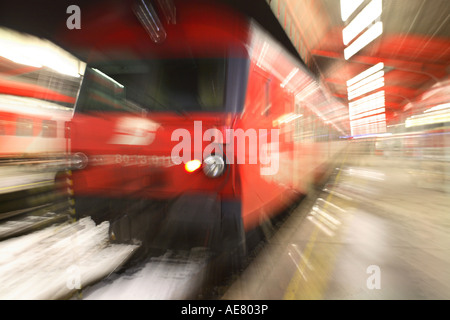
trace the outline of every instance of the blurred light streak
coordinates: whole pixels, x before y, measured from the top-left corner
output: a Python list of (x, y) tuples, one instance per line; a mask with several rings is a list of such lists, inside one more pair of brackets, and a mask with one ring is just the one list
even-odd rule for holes
[(376, 72), (377, 73), (371, 75), (352, 85), (347, 88), (348, 93), (354, 92), (356, 90), (364, 85), (365, 85), (377, 80), (378, 79), (384, 77), (384, 71), (383, 70)]
[(167, 34), (160, 21), (156, 12), (150, 3), (145, 0), (139, 0), (137, 5), (134, 8), (135, 14), (142, 25), (151, 38), (155, 43), (159, 43), (165, 40), (167, 36)]
[(358, 104), (355, 108), (354, 106), (350, 107), (349, 108), (349, 117), (352, 118), (358, 117), (359, 118), (363, 117), (363, 114), (376, 109), (382, 108), (386, 105), (385, 104), (384, 96), (378, 98), (370, 100), (364, 103)]
[(356, 76), (347, 81), (347, 86), (350, 86), (363, 79), (383, 69), (384, 67), (384, 63), (382, 62), (379, 63), (367, 69)]
[(343, 41), (344, 45), (348, 45), (355, 37), (372, 23), (376, 19), (381, 16), (382, 10), (382, 0), (372, 0), (347, 26), (343, 30)]
[(285, 123), (288, 123), (303, 116), (303, 114), (299, 114), (290, 113), (286, 114), (285, 114), (278, 118), (279, 119), (274, 120), (274, 124), (277, 125)]
[(362, 118), (378, 114), (383, 113), (385, 112), (385, 108), (383, 106), (382, 108), (374, 109), (361, 113), (360, 113), (356, 115), (350, 115), (350, 120), (354, 120), (358, 118)]
[(285, 79), (280, 85), (283, 89), (285, 87), (288, 82), (292, 79), (299, 70), (298, 68), (294, 68), (288, 75)]
[(348, 89), (347, 87), (349, 104), (349, 117), (352, 135), (357, 135), (381, 132), (386, 132), (385, 105), (385, 91), (381, 90), (359, 99), (353, 100), (356, 98), (381, 88), (384, 86), (384, 64), (381, 62), (367, 69), (351, 79), (347, 81)]
[(366, 31), (357, 39), (350, 45), (344, 49), (344, 56), (345, 60), (347, 60), (351, 58), (351, 57), (362, 49), (367, 45), (374, 40), (383, 33), (383, 24), (380, 20), (373, 25)]
[(306, 218), (314, 224), (327, 235), (331, 237), (332, 237), (336, 234), (334, 232), (324, 225), (318, 220), (313, 216), (309, 216)]
[(26, 65), (38, 68), (47, 67), (59, 73), (75, 77), (79, 77), (84, 74), (86, 64), (49, 41), (28, 35), (26, 35), (4, 28), (0, 28), (0, 56), (17, 63)]
[(341, 15), (341, 20), (345, 22), (351, 15), (364, 1), (365, 0), (342, 0), (340, 1)]
[[(310, 213), (313, 215), (318, 214), (325, 218), (325, 219), (329, 221), (329, 223), (324, 221), (321, 222), (325, 222), (328, 225), (333, 229), (336, 229), (337, 226), (341, 224), (341, 223), (338, 219), (334, 218), (334, 217), (318, 207), (316, 204), (313, 208), (314, 213)], [(330, 223), (332, 224), (329, 224)]]
[(262, 63), (267, 52), (269, 44), (266, 42), (264, 42), (264, 43), (259, 56), (258, 57), (256, 65), (262, 68)]
[(158, 0), (159, 5), (166, 19), (167, 23), (174, 24), (176, 23), (176, 8), (172, 0)]
[(349, 103), (349, 107), (355, 109), (363, 105), (369, 105), (371, 104), (378, 105), (379, 101), (383, 100), (382, 101), (384, 104), (385, 94), (384, 90), (382, 90), (374, 93)]
[(349, 100), (353, 100), (354, 98), (358, 97), (367, 93), (383, 87), (385, 83), (384, 82), (384, 77), (375, 80), (353, 91), (349, 91), (348, 94), (348, 98)]
[[(448, 109), (450, 109), (450, 103), (444, 103), (446, 104), (441, 104), (428, 109), (423, 112), (426, 113), (430, 112), (443, 110)], [(449, 111), (450, 113), (450, 110)]]
[(124, 88), (124, 86), (112, 78), (105, 74), (99, 70), (94, 68), (91, 69), (93, 70), (103, 77), (114, 83), (118, 85), (119, 87)]
[(201, 167), (202, 163), (200, 160), (194, 159), (195, 160), (188, 161), (185, 165), (185, 169), (186, 171), (191, 173), (197, 170)]
[(429, 114), (417, 116), (414, 116), (406, 119), (405, 123), (405, 127), (407, 128), (417, 126), (427, 125), (431, 124), (440, 123), (450, 122), (450, 113), (444, 113), (434, 114)]
[(330, 206), (337, 210), (338, 210), (343, 213), (347, 211), (341, 208), (335, 204), (322, 198), (318, 198), (317, 201), (323, 203), (327, 206)]

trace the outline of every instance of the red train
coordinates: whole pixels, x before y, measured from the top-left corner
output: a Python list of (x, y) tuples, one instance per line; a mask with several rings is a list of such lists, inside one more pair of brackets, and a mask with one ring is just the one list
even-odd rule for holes
[[(245, 233), (259, 226), (294, 203), (326, 169), (329, 163), (344, 145), (337, 138), (344, 133), (340, 125), (325, 117), (341, 112), (340, 105), (331, 99), (305, 67), (255, 23), (226, 7), (209, 2), (165, 1), (162, 7), (146, 1), (113, 3), (103, 6), (81, 25), (83, 29), (65, 34), (64, 41), (72, 50), (86, 54), (88, 64), (70, 125), (70, 149), (83, 163), (73, 174), (76, 209), (79, 215), (92, 215), (98, 220), (113, 219), (119, 215), (123, 218), (116, 223), (116, 234), (126, 239), (137, 234), (168, 232), (167, 225), (189, 223), (187, 234), (197, 245), (216, 243), (237, 246), (245, 242)], [(164, 203), (162, 225), (157, 225), (150, 220), (151, 211), (136, 219), (128, 219), (129, 207), (151, 202)]]
[[(66, 160), (67, 144), (65, 129), (65, 123), (71, 119), (77, 91), (80, 85), (80, 74), (67, 75), (67, 68), (80, 66), (84, 64), (49, 41), (0, 26), (0, 43), (2, 47), (0, 54), (0, 161), (2, 165), (9, 165), (20, 164), (27, 169), (32, 169), (32, 164), (39, 164), (40, 169), (47, 166), (55, 168), (55, 160), (62, 162)], [(65, 165), (61, 163), (60, 168)]]
[(0, 94), (0, 158), (4, 160), (32, 159), (47, 158), (56, 156), (63, 157), (66, 151), (65, 122), (70, 120), (72, 115), (72, 109), (64, 107), (55, 103), (27, 97), (23, 97), (12, 95)]

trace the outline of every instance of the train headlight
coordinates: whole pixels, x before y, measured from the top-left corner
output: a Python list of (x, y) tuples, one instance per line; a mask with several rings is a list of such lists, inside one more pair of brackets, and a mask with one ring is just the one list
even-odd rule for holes
[(219, 155), (211, 155), (207, 157), (206, 157), (203, 162), (203, 172), (204, 172), (206, 176), (213, 178), (221, 176), (225, 170), (225, 162), (223, 158)]
[(194, 159), (195, 160), (188, 161), (185, 165), (185, 171), (190, 173), (194, 172), (200, 168), (202, 164), (200, 160)]
[(88, 162), (88, 157), (83, 153), (79, 152), (74, 154), (73, 154), (70, 159), (70, 168), (73, 169), (78, 170), (83, 169), (87, 166)]

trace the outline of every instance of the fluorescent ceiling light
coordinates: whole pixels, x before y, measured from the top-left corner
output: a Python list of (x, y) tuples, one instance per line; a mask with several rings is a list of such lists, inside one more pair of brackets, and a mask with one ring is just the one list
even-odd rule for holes
[(114, 79), (105, 74), (99, 70), (94, 68), (91, 69), (93, 70), (103, 77), (114, 83), (120, 87), (120, 88), (124, 88), (125, 87)]
[(450, 113), (443, 113), (445, 114), (433, 115), (429, 116), (415, 119), (408, 118), (405, 122), (405, 126), (406, 128), (416, 126), (431, 124), (449, 122), (450, 120)]
[(294, 68), (285, 79), (280, 85), (283, 89), (285, 87), (288, 82), (292, 79), (299, 70), (298, 68)]
[(382, 0), (372, 0), (343, 30), (343, 41), (344, 45), (348, 45), (354, 38), (366, 28), (376, 19), (381, 16), (382, 10)]
[(352, 138), (354, 139), (359, 139), (375, 137), (383, 137), (390, 136), (393, 134), (391, 133), (376, 133), (372, 134), (367, 134), (363, 136), (356, 136)]
[(347, 90), (349, 92), (353, 91), (364, 85), (383, 77), (384, 77), (384, 71), (382, 70), (378, 72), (368, 77), (367, 77), (353, 85), (348, 87)]
[(340, 3), (341, 15), (342, 21), (346, 21), (350, 16), (364, 1), (365, 0), (341, 0)]
[(381, 121), (381, 123), (385, 122), (385, 113), (381, 113), (381, 114), (374, 115), (367, 117), (358, 119), (351, 121), (350, 122), (351, 127), (355, 127), (365, 125), (380, 123)]
[(349, 108), (354, 108), (358, 107), (363, 104), (372, 103), (372, 101), (378, 101), (378, 99), (382, 99), (383, 103), (384, 102), (385, 94), (384, 90), (380, 91), (379, 91), (367, 96), (354, 101), (349, 103)]
[(350, 86), (363, 79), (378, 71), (382, 70), (384, 67), (383, 61), (379, 63), (362, 72), (356, 76), (351, 79), (347, 81), (347, 86)]
[(375, 115), (378, 114), (385, 113), (385, 108), (383, 105), (383, 107), (376, 109), (371, 110), (361, 113), (355, 115), (351, 114), (350, 117), (350, 119), (351, 121), (369, 116)]
[(344, 50), (344, 57), (347, 61), (350, 58), (375, 39), (383, 33), (383, 25), (381, 21), (378, 21), (373, 25), (359, 37), (350, 45), (346, 48)]
[(441, 104), (428, 109), (423, 112), (425, 113), (435, 111), (442, 110), (450, 108), (450, 103), (444, 103), (446, 104)]
[(355, 98), (364, 94), (380, 88), (384, 86), (384, 77), (375, 80), (353, 91), (349, 92), (348, 93), (348, 100), (352, 100)]
[(411, 102), (407, 103), (403, 109), (403, 111), (406, 111), (412, 108), (413, 106)]
[(135, 14), (142, 25), (151, 38), (155, 43), (159, 43), (165, 40), (167, 36), (167, 34), (161, 22), (160, 21), (158, 16), (152, 5), (149, 1), (145, 0), (138, 0), (133, 9)]
[(257, 60), (257, 66), (261, 68), (262, 62), (267, 52), (268, 46), (269, 46), (267, 42), (264, 42), (261, 51)]
[(291, 115), (282, 121), (280, 122), (283, 123), (288, 123), (303, 116), (303, 114), (295, 114)]
[(359, 107), (353, 108), (349, 108), (349, 116), (354, 115), (365, 112), (371, 110), (380, 108), (385, 106), (385, 102), (384, 97), (376, 99), (370, 101), (370, 102), (357, 106)]

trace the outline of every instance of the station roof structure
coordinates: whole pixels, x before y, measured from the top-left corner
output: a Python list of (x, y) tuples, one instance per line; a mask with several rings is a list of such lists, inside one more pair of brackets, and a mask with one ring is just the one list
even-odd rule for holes
[(342, 31), (370, 4), (372, 0), (351, 0), (356, 5), (360, 4), (345, 22), (341, 15), (341, 0), (331, 0), (297, 1), (293, 0), (266, 0), (270, 7), (306, 65), (321, 77), (326, 86), (339, 101), (348, 105), (347, 81), (372, 66), (382, 62), (384, 66), (385, 109), (387, 125), (395, 125), (404, 122), (407, 117), (421, 112), (430, 106), (423, 104), (415, 104), (422, 94), (448, 80), (450, 56), (450, 2), (446, 0), (382, 0), (382, 14), (371, 23), (382, 21), (382, 34), (348, 59), (344, 55), (345, 46)]
[[(431, 105), (415, 103), (429, 90), (448, 81), (450, 54), (450, 1), (444, 0), (350, 0), (358, 6), (346, 20), (341, 17), (341, 0), (254, 0), (250, 1), (230, 0), (215, 0), (235, 7), (256, 20), (286, 47), (293, 54), (300, 58), (337, 100), (345, 106), (349, 105), (348, 86), (347, 81), (374, 65), (383, 62), (386, 122), (388, 126), (404, 123), (406, 118), (414, 114), (422, 112)], [(21, 31), (30, 33), (53, 41), (54, 36), (64, 27), (67, 19), (66, 9), (70, 4), (88, 5), (91, 1), (82, 0), (74, 1), (55, 1), (41, 0), (32, 2), (4, 1), (0, 3), (0, 24)], [(366, 31), (361, 31), (355, 38), (344, 44), (343, 31), (368, 5), (375, 1), (382, 3), (382, 12), (366, 29), (378, 22), (382, 22), (382, 33), (364, 47), (348, 58), (343, 52)]]

